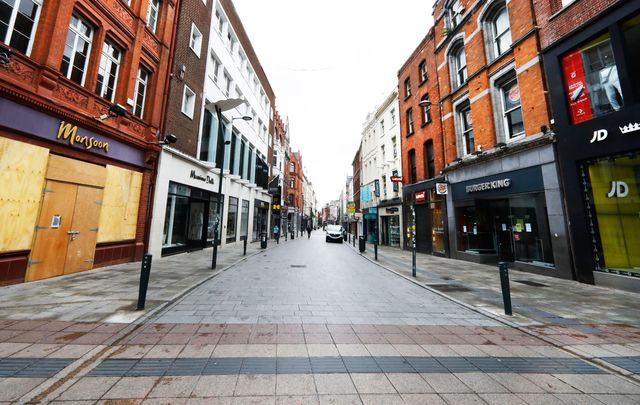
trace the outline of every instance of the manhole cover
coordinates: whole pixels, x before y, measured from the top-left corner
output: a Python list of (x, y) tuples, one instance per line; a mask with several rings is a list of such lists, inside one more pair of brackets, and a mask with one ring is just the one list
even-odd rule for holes
[(308, 266), (304, 265), (293, 265), (293, 264), (289, 267), (294, 268), (305, 268)]
[(427, 286), (442, 292), (465, 292), (470, 291), (472, 290), (468, 288), (460, 285), (448, 284), (424, 284)]
[(536, 287), (548, 287), (548, 285), (547, 285), (533, 281), (527, 280), (514, 280), (515, 282), (531, 286)]

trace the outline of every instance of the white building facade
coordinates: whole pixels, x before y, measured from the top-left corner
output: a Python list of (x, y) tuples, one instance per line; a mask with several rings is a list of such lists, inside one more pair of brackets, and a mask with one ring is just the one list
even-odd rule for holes
[(392, 180), (399, 180), (402, 175), (402, 170), (399, 121), (398, 117), (399, 103), (397, 89), (394, 89), (374, 112), (368, 114), (363, 127), (361, 149), (361, 178), (360, 201), (363, 219), (363, 234), (367, 236), (367, 242), (401, 248), (404, 236), (401, 231), (402, 217), (402, 197), (401, 182)]
[[(238, 38), (247, 38), (242, 26), (234, 27), (231, 21), (240, 20), (236, 15), (229, 17), (219, 2), (216, 2), (210, 26), (209, 47), (200, 51), (200, 58), (207, 58), (201, 118), (196, 157), (191, 156), (167, 146), (163, 147), (157, 177), (149, 247), (149, 252), (155, 255), (165, 255), (213, 244), (215, 230), (219, 229), (218, 241), (221, 246), (242, 241), (245, 237), (250, 241), (258, 240), (261, 233), (268, 231), (271, 198), (268, 192), (268, 135), (273, 106), (267, 94), (272, 94), (271, 88), (261, 67), (255, 55), (248, 40), (242, 41)], [(218, 141), (219, 125), (215, 102), (233, 98), (245, 100), (240, 106), (221, 112), (224, 142)], [(225, 164), (222, 179), (222, 194), (218, 194), (222, 160)], [(223, 217), (219, 218), (218, 203), (223, 203)], [(187, 237), (175, 238), (186, 228)], [(205, 232), (206, 238), (200, 237)]]

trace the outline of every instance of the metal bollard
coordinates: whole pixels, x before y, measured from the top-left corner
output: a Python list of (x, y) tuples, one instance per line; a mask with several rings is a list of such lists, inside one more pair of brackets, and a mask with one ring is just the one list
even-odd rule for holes
[(141, 310), (144, 309), (145, 305), (147, 289), (149, 281), (152, 258), (152, 254), (145, 254), (143, 257), (141, 267), (141, 272), (139, 290), (139, 295), (138, 299), (137, 310)]
[(355, 233), (352, 238), (352, 243), (353, 247), (355, 247), (356, 239)]
[(246, 255), (247, 245), (247, 238), (248, 240), (247, 236), (245, 236), (243, 242), (243, 255)]
[(375, 259), (377, 262), (378, 258), (378, 246), (377, 242), (378, 241), (374, 242), (374, 251)]
[(512, 314), (512, 307), (511, 302), (509, 281), (508, 272), (508, 267), (507, 262), (499, 262), (499, 271), (503, 298), (505, 314), (511, 316)]

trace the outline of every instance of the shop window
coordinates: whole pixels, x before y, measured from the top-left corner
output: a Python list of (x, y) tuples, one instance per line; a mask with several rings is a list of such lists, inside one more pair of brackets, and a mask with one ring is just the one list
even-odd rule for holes
[(409, 175), (410, 175), (409, 179), (410, 183), (414, 183), (417, 181), (416, 162), (415, 150), (411, 149), (408, 153), (409, 171)]
[(623, 105), (623, 98), (616, 64), (609, 34), (606, 33), (567, 53), (561, 59), (565, 83), (565, 91), (570, 110), (571, 122), (575, 124), (589, 120), (621, 109)]
[(38, 22), (42, 1), (40, 0), (2, 0), (0, 3), (0, 41), (10, 46), (20, 52), (29, 55), (31, 50), (35, 33), (35, 28)]
[(629, 70), (631, 77), (631, 81), (635, 87), (636, 99), (640, 101), (640, 69), (636, 69), (640, 64), (640, 54), (637, 50), (638, 44), (640, 44), (640, 14), (639, 14), (624, 22), (622, 26), (625, 44), (625, 54), (629, 61), (628, 66), (635, 67)]
[(499, 260), (524, 262), (553, 268), (554, 262), (544, 193), (527, 194), (493, 199), (478, 199), (456, 203), (457, 240), (458, 250), (474, 254), (486, 254), (497, 255)]
[(217, 226), (220, 222), (218, 216), (218, 200), (217, 195), (211, 194), (210, 195), (208, 216), (207, 231), (207, 241), (212, 242), (214, 238), (215, 233)]
[(595, 214), (596, 221), (590, 223), (591, 231), (599, 236), (597, 246), (598, 254), (596, 260), (598, 269), (626, 273), (640, 276), (640, 216), (640, 157), (634, 153), (626, 156), (613, 157), (585, 165), (590, 184), (590, 211)]
[(168, 195), (166, 207), (163, 235), (163, 248), (182, 246), (186, 244), (186, 235), (188, 220), (190, 187), (176, 183), (170, 182), (168, 191)]
[(147, 27), (154, 33), (156, 32), (160, 9), (160, 0), (149, 0), (149, 4), (148, 6), (146, 20), (147, 18)]
[(238, 206), (238, 198), (233, 197), (229, 197), (229, 202), (227, 216), (227, 223), (226, 242), (231, 243), (236, 241), (237, 226)]
[(150, 80), (150, 74), (148, 70), (141, 66), (139, 66), (135, 89), (135, 103), (133, 109), (133, 114), (139, 118), (143, 118), (146, 99), (148, 89)]
[(63, 54), (61, 69), (61, 73), (71, 80), (81, 85), (84, 85), (90, 54), (94, 30), (92, 26), (76, 14), (73, 14), (71, 20)]
[(249, 212), (249, 201), (245, 200), (242, 200), (241, 221), (240, 237), (243, 239), (248, 237)]
[(469, 155), (474, 152), (474, 138), (473, 123), (471, 113), (470, 103), (468, 101), (457, 107), (457, 136), (460, 146), (459, 153), (463, 156)]

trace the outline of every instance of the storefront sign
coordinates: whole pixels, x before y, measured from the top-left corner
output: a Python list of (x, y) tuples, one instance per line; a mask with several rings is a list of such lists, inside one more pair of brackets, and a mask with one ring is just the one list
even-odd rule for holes
[(415, 196), (414, 198), (415, 202), (424, 202), (426, 199), (426, 191), (419, 191), (421, 192), (416, 192), (414, 196)]
[(574, 124), (586, 121), (592, 118), (592, 114), (583, 65), (580, 49), (576, 49), (562, 58), (562, 65), (566, 88), (566, 93), (568, 97), (569, 108), (572, 121)]
[(207, 175), (208, 176), (202, 176), (197, 174), (195, 170), (191, 170), (190, 174), (190, 178), (197, 180), (199, 180), (212, 185), (214, 184), (214, 179), (211, 177)]
[(109, 143), (105, 141), (97, 139), (96, 137), (86, 135), (82, 136), (77, 134), (78, 127), (64, 121), (61, 121), (57, 133), (57, 139), (63, 139), (68, 141), (70, 145), (81, 144), (86, 150), (94, 148), (102, 149), (107, 153), (109, 149)]
[(491, 190), (503, 188), (507, 188), (511, 186), (511, 180), (509, 178), (497, 180), (475, 184), (465, 186), (465, 192), (469, 193), (481, 191)]
[(400, 184), (403, 180), (403, 177), (401, 176), (391, 176), (390, 178), (391, 182), (400, 182)]
[(608, 135), (608, 131), (605, 129), (600, 129), (602, 130), (597, 130), (593, 132), (593, 137), (591, 138), (590, 143), (599, 142), (600, 142), (606, 139)]
[(0, 126), (27, 134), (50, 142), (68, 145), (79, 148), (87, 152), (141, 167), (145, 165), (145, 152), (141, 150), (94, 132), (88, 129), (76, 126), (52, 116), (4, 98), (0, 98)]
[(617, 198), (624, 198), (628, 196), (629, 192), (629, 187), (627, 183), (623, 181), (612, 181), (610, 184), (610, 190), (607, 194), (608, 198), (616, 197)]
[(620, 130), (622, 134), (626, 134), (638, 131), (640, 131), (640, 124), (636, 122), (637, 123), (630, 123), (627, 125), (623, 127), (619, 127)]
[(387, 213), (397, 213), (399, 211), (398, 207), (387, 207), (386, 210)]
[(437, 195), (444, 195), (448, 194), (448, 184), (446, 183), (436, 183), (436, 191)]

